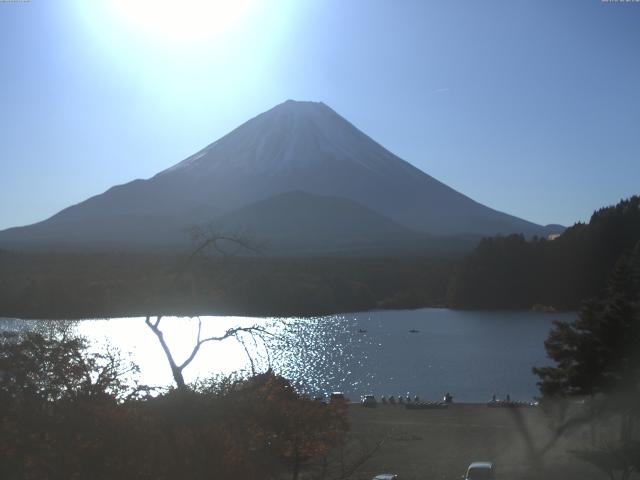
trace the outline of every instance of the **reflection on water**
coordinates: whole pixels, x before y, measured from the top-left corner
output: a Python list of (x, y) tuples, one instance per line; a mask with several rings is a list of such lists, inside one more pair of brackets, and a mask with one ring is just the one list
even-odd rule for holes
[[(379, 395), (417, 394), (424, 398), (438, 398), (448, 390), (458, 401), (484, 401), (494, 394), (525, 400), (537, 394), (531, 367), (547, 364), (543, 343), (554, 319), (571, 319), (573, 314), (545, 314), (526, 312), (463, 312), (444, 309), (422, 309), (410, 311), (381, 311), (311, 318), (202, 317), (202, 338), (222, 335), (228, 328), (259, 326), (269, 333), (264, 335), (241, 334), (238, 341), (232, 338), (221, 342), (206, 343), (184, 373), (188, 382), (212, 375), (265, 370), (270, 367), (294, 381), (301, 390), (313, 395), (339, 390), (354, 398), (369, 392)], [(110, 345), (129, 353), (141, 369), (142, 382), (151, 385), (166, 385), (171, 383), (170, 369), (159, 343), (141, 317), (72, 322), (70, 328), (89, 339), (95, 349)], [(191, 352), (197, 335), (198, 319), (167, 317), (162, 319), (161, 327), (177, 362), (181, 363)], [(0, 326), (5, 329), (52, 328), (47, 322), (1, 319)]]

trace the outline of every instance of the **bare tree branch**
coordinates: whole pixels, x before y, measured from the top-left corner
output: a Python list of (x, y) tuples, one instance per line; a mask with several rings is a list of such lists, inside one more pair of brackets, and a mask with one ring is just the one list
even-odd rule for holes
[(186, 389), (186, 385), (182, 371), (183, 369), (178, 366), (175, 361), (170, 349), (165, 341), (163, 332), (159, 328), (160, 321), (162, 317), (158, 316), (156, 322), (151, 322), (150, 316), (147, 316), (145, 322), (157, 337), (161, 346), (170, 365), (171, 370), (178, 389), (184, 390)]
[[(198, 316), (198, 327), (196, 341), (194, 346), (188, 357), (180, 364), (176, 362), (166, 341), (163, 333), (159, 327), (161, 317), (159, 316), (155, 322), (151, 321), (151, 317), (147, 315), (145, 322), (157, 337), (168, 361), (175, 381), (178, 389), (186, 389), (186, 383), (184, 379), (183, 371), (195, 358), (201, 347), (206, 343), (216, 341), (221, 341), (233, 337), (238, 338), (238, 333), (248, 333), (252, 335), (256, 334), (272, 336), (272, 334), (263, 328), (258, 326), (242, 327), (236, 327), (228, 329), (225, 333), (219, 336), (212, 336), (202, 339), (202, 320)], [(250, 358), (253, 373), (255, 373), (255, 367), (252, 359)], [(241, 341), (243, 346), (247, 352), (246, 345)]]
[[(184, 379), (183, 370), (194, 360), (203, 344), (215, 341), (222, 341), (231, 337), (238, 339), (238, 334), (243, 333), (269, 335), (266, 330), (258, 326), (229, 328), (222, 336), (212, 336), (202, 339), (202, 321), (198, 316), (198, 327), (195, 345), (186, 359), (180, 365), (176, 362), (160, 328), (162, 316), (158, 315), (155, 321), (151, 321), (151, 316), (146, 317), (145, 322), (156, 336), (164, 352), (169, 364), (178, 389), (182, 390), (186, 389), (186, 384)], [(229, 252), (223, 247), (224, 243), (232, 244), (246, 251), (257, 254), (261, 252), (260, 248), (239, 235), (225, 234), (217, 231), (211, 227), (204, 228), (197, 225), (190, 230), (191, 238), (197, 245), (184, 263), (177, 271), (172, 283), (174, 288), (182, 275), (189, 267), (194, 258), (209, 248), (213, 248), (216, 252), (224, 257), (228, 256)], [(256, 373), (253, 359), (249, 356), (253, 373)], [(241, 342), (247, 353), (249, 355), (246, 345)]]
[(221, 246), (222, 241), (234, 245), (245, 251), (255, 254), (261, 254), (264, 247), (256, 242), (243, 238), (247, 235), (237, 234), (225, 234), (218, 231), (212, 227), (192, 226), (189, 231), (192, 241), (197, 245), (183, 264), (179, 269), (173, 280), (173, 286), (175, 286), (182, 275), (189, 267), (194, 259), (209, 248), (211, 248), (224, 257), (237, 254), (238, 250), (230, 253)]
[[(245, 343), (244, 339), (240, 336), (236, 336), (237, 340), (240, 342), (244, 349), (248, 359), (250, 363), (252, 375), (256, 375), (256, 371), (254, 362), (252, 357)], [(255, 339), (252, 335), (252, 338), (254, 338), (254, 345), (255, 343)]]

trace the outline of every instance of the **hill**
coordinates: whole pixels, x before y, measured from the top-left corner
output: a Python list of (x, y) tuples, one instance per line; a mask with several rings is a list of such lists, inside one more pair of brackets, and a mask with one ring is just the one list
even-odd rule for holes
[(213, 223), (223, 230), (241, 231), (254, 238), (259, 238), (266, 242), (265, 250), (272, 254), (303, 254), (307, 253), (324, 254), (360, 251), (361, 254), (392, 252), (400, 247), (418, 250), (427, 236), (411, 230), (349, 199), (337, 197), (315, 195), (302, 192), (288, 192), (239, 208), (216, 219)]
[(458, 308), (530, 308), (535, 305), (553, 306), (562, 309), (576, 309), (582, 301), (595, 296), (603, 289), (609, 273), (618, 259), (640, 242), (640, 196), (634, 196), (615, 205), (600, 209), (593, 214), (588, 224), (578, 223), (568, 229), (559, 237), (554, 240), (539, 238), (528, 240), (520, 235), (487, 238), (483, 239), (472, 253), (460, 263), (449, 287), (448, 301), (451, 306)]

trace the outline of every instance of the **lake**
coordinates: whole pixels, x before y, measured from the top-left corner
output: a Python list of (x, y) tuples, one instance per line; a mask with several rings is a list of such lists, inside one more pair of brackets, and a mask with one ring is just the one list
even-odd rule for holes
[[(554, 320), (572, 320), (576, 313), (493, 312), (461, 311), (428, 308), (415, 310), (394, 310), (335, 315), (315, 318), (263, 318), (210, 316), (202, 317), (202, 338), (219, 335), (236, 326), (260, 326), (270, 333), (260, 338), (244, 334), (239, 341), (233, 338), (204, 344), (194, 361), (184, 372), (187, 381), (235, 372), (263, 371), (269, 367), (293, 380), (302, 390), (313, 395), (341, 390), (354, 400), (365, 394), (386, 395), (418, 395), (423, 399), (440, 399), (445, 392), (450, 392), (456, 401), (470, 402), (485, 401), (495, 394), (502, 398), (508, 394), (515, 400), (530, 400), (537, 395), (536, 378), (530, 371), (533, 366), (550, 365), (543, 345)], [(152, 385), (169, 385), (172, 379), (167, 361), (157, 339), (141, 318), (120, 318), (104, 320), (84, 320), (71, 323), (76, 332), (88, 338), (94, 348), (116, 348), (129, 355), (140, 367), (140, 381)], [(197, 334), (198, 320), (194, 318), (164, 317), (160, 325), (179, 364), (190, 354)], [(46, 321), (0, 319), (1, 329), (48, 328)]]

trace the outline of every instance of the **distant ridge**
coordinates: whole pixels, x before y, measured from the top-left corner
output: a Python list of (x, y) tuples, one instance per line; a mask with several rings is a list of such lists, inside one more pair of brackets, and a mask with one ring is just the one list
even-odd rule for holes
[(392, 250), (400, 245), (417, 250), (421, 242), (426, 242), (426, 235), (411, 230), (363, 206), (352, 200), (341, 197), (321, 196), (298, 191), (294, 191), (276, 195), (230, 212), (215, 220), (213, 224), (222, 230), (239, 231), (251, 237), (256, 237), (266, 241), (266, 248), (269, 252), (298, 254), (307, 253), (337, 253), (356, 250), (369, 253)]
[[(363, 238), (368, 238), (370, 243), (383, 242), (383, 232), (392, 232), (384, 242), (395, 239), (398, 249), (409, 238), (420, 236), (487, 235), (517, 233), (543, 236), (563, 230), (557, 226), (544, 227), (486, 207), (445, 185), (388, 151), (323, 103), (289, 100), (250, 120), (193, 155), (147, 180), (137, 180), (118, 186), (62, 211), (45, 221), (0, 232), (0, 245), (12, 248), (85, 248), (114, 249), (182, 246), (188, 238), (183, 231), (191, 225), (215, 223), (221, 229), (244, 226), (274, 238), (278, 236), (265, 219), (280, 226), (280, 242), (298, 250), (313, 250), (320, 236), (298, 235), (282, 221), (301, 213), (303, 207), (322, 212), (322, 217), (316, 216), (325, 234), (326, 245), (360, 245)], [(269, 214), (263, 217), (254, 212), (267, 208)], [(283, 194), (298, 196), (299, 206), (289, 197)], [(274, 204), (284, 208), (280, 218)]]

